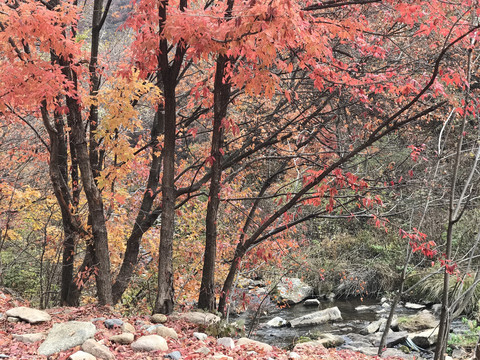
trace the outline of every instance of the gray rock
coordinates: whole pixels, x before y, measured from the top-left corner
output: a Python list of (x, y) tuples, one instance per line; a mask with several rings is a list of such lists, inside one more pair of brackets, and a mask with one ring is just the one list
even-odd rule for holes
[(159, 350), (163, 351), (167, 351), (168, 347), (167, 343), (165, 339), (158, 335), (148, 335), (141, 337), (131, 344), (132, 349), (137, 352), (146, 351), (155, 351)]
[(316, 325), (325, 323), (329, 321), (337, 320), (342, 319), (340, 311), (337, 306), (323, 310), (319, 311), (291, 320), (290, 323), (292, 327), (296, 327)]
[(200, 312), (189, 312), (185, 313), (174, 313), (169, 317), (173, 320), (184, 320), (194, 324), (201, 325), (208, 325), (217, 323), (220, 321), (220, 317), (216, 315), (210, 313)]
[(369, 306), (364, 305), (360, 305), (360, 306), (355, 307), (355, 310), (360, 312), (362, 311), (366, 311), (375, 310), (376, 306), (373, 305)]
[(363, 329), (361, 333), (364, 334), (372, 334), (378, 331), (382, 331), (381, 330), (382, 325), (384, 330), (387, 319), (380, 319), (371, 323), (364, 329)]
[(10, 309), (6, 312), (6, 317), (15, 317), (25, 321), (29, 323), (34, 324), (44, 322), (52, 320), (51, 319), (50, 315), (44, 311), (26, 307), (18, 307)]
[(434, 328), (438, 325), (438, 322), (433, 314), (426, 310), (418, 313), (414, 315), (406, 317), (400, 319), (398, 323), (398, 329), (413, 332), (417, 332), (422, 330)]
[(155, 333), (157, 328), (162, 327), (164, 327), (164, 325), (160, 324), (157, 324), (153, 325), (149, 325), (151, 326), (145, 325), (142, 327), (149, 333)]
[(88, 339), (94, 337), (96, 330), (95, 325), (89, 322), (82, 322), (72, 321), (66, 323), (54, 324), (52, 328), (49, 332), (46, 340), (42, 343), (38, 349), (38, 354), (48, 356), (53, 354), (83, 344)]
[(20, 322), (20, 319), (16, 317), (7, 317), (7, 322), (11, 323), (15, 323)]
[(428, 348), (432, 346), (436, 343), (438, 336), (438, 327), (437, 327), (435, 328), (434, 328), (411, 334), (409, 334), (409, 336), (414, 343), (418, 346), (422, 348)]
[(193, 335), (195, 337), (199, 340), (202, 341), (206, 340), (208, 336), (207, 334), (199, 332), (194, 332)]
[(114, 335), (109, 338), (109, 340), (116, 343), (125, 345), (130, 344), (134, 341), (134, 334), (132, 333), (121, 333), (123, 334)]
[(225, 337), (217, 339), (217, 344), (229, 348), (233, 349), (235, 346), (234, 340), (230, 337)]
[(200, 353), (204, 355), (205, 355), (209, 354), (210, 350), (208, 347), (202, 347), (200, 348), (196, 350), (195, 349), (195, 353)]
[(114, 327), (119, 327), (123, 325), (123, 321), (120, 319), (108, 319), (104, 321), (104, 325), (109, 329), (116, 328)]
[(157, 327), (154, 331), (154, 333), (161, 336), (165, 338), (171, 338), (177, 340), (178, 338), (178, 336), (176, 332), (173, 328), (163, 326), (161, 327)]
[(257, 348), (259, 348), (266, 352), (269, 352), (273, 350), (273, 347), (265, 343), (243, 337), (237, 340), (237, 346), (244, 346), (246, 350), (254, 350)]
[(173, 352), (172, 352), (166, 355), (164, 355), (164, 358), (170, 359), (177, 360), (181, 359), (182, 357), (181, 353), (179, 351), (175, 351)]
[(267, 326), (276, 328), (286, 326), (287, 322), (286, 320), (280, 317), (274, 317), (274, 318), (270, 320), (266, 323), (267, 325)]
[(155, 314), (151, 316), (151, 322), (157, 324), (162, 324), (166, 322), (167, 322), (168, 319), (166, 315), (162, 314)]
[(128, 333), (135, 333), (135, 327), (129, 323), (125, 321), (121, 328), (123, 332)]
[(78, 351), (71, 355), (70, 355), (68, 359), (71, 360), (96, 360), (96, 357), (91, 354), (87, 353), (83, 351)]
[(290, 304), (294, 304), (298, 303), (302, 301), (313, 293), (313, 288), (303, 282), (297, 278), (283, 278), (277, 286), (280, 302)]
[(291, 358), (292, 360), (295, 359), (301, 359), (301, 356), (297, 353), (292, 351), (292, 353), (291, 351), (288, 355), (288, 359), (290, 360)]
[(378, 347), (368, 346), (369, 345), (362, 346), (350, 345), (346, 345), (341, 348), (349, 350), (356, 352), (362, 353), (369, 356), (376, 356), (378, 351)]
[(22, 335), (15, 334), (11, 335), (14, 339), (24, 343), (33, 343), (44, 340), (46, 338), (46, 334), (44, 333), (34, 333), (30, 334), (20, 334)]
[(335, 293), (332, 292), (326, 295), (326, 299), (330, 301), (334, 301), (335, 297), (336, 297)]
[(88, 339), (82, 344), (81, 349), (86, 352), (91, 354), (98, 358), (106, 360), (113, 360), (115, 357), (105, 345), (100, 344), (93, 339)]
[(306, 348), (316, 347), (320, 346), (324, 347), (329, 348), (340, 346), (345, 342), (343, 338), (340, 336), (335, 335), (331, 334), (322, 334), (320, 338), (316, 340), (300, 343), (296, 345), (295, 346), (293, 350), (296, 352), (303, 350)]
[(401, 358), (407, 360), (413, 360), (417, 358), (414, 354), (407, 354), (396, 348), (388, 348), (382, 353), (382, 357), (388, 358), (386, 357), (392, 357)]
[(317, 306), (316, 307), (320, 306), (320, 301), (317, 299), (306, 299), (303, 303), (304, 306), (313, 307)]
[(405, 308), (413, 310), (420, 310), (425, 309), (426, 306), (421, 304), (417, 304), (409, 302), (407, 302), (404, 306)]
[[(388, 347), (392, 347), (402, 342), (407, 338), (408, 334), (409, 333), (405, 331), (395, 332), (390, 331), (388, 337), (387, 336), (386, 346)], [(377, 347), (380, 345), (381, 338), (383, 334), (381, 333), (377, 333), (369, 336), (369, 338), (372, 344)]]
[(434, 315), (440, 315), (441, 313), (442, 308), (442, 304), (436, 304), (432, 305), (432, 308), (431, 308)]

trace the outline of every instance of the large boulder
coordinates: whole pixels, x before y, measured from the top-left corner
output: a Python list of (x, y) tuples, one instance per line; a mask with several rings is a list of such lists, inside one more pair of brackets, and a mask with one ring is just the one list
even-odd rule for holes
[(52, 320), (51, 319), (50, 315), (44, 311), (26, 307), (18, 307), (10, 309), (6, 312), (7, 317), (18, 318), (29, 323), (34, 324), (44, 322)]
[(93, 337), (95, 335), (96, 329), (95, 325), (90, 322), (84, 322), (73, 321), (65, 323), (54, 324), (51, 330), (50, 330), (46, 339), (37, 350), (39, 355), (49, 356), (58, 352), (69, 349), (76, 346), (81, 345), (88, 339)]
[(325, 323), (329, 321), (339, 320), (342, 319), (340, 310), (336, 307), (326, 309), (322, 310), (300, 317), (294, 319), (290, 321), (291, 327), (297, 327), (317, 325)]
[(279, 302), (286, 303), (291, 305), (299, 303), (305, 299), (313, 293), (313, 288), (297, 278), (283, 278), (277, 286), (277, 289), (279, 298)]
[(438, 322), (433, 314), (426, 310), (418, 313), (414, 315), (403, 317), (398, 319), (398, 328), (401, 330), (411, 332), (418, 332), (422, 330), (429, 329), (437, 327)]

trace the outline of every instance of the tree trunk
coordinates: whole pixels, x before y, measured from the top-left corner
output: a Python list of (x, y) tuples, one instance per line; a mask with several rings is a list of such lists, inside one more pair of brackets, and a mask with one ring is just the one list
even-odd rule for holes
[[(173, 244), (175, 212), (175, 200), (176, 196), (174, 187), (175, 165), (176, 110), (175, 87), (175, 79), (167, 76), (163, 76), (164, 85), (165, 107), (165, 125), (164, 136), (163, 159), (162, 196), (161, 231), (159, 249), (158, 278), (158, 284), (157, 295), (154, 310), (155, 313), (169, 314), (173, 311), (174, 301), (173, 274), (173, 266), (172, 262), (173, 252)], [(172, 75), (170, 71), (166, 71), (168, 75)]]
[(228, 297), (235, 279), (236, 273), (241, 260), (245, 254), (246, 250), (243, 244), (239, 243), (236, 248), (232, 263), (230, 267), (229, 272), (226, 278), (221, 292), (219, 301), (218, 310), (221, 314), (226, 315), (226, 308)]
[(61, 211), (64, 236), (62, 260), (61, 285), (60, 300), (61, 304), (67, 304), (69, 296), (69, 290), (73, 282), (73, 272), (75, 241), (78, 235), (72, 222), (71, 204), (68, 186), (68, 153), (63, 120), (61, 116), (57, 114), (54, 115), (54, 123), (50, 124), (50, 118), (47, 111), (47, 106), (46, 102), (42, 102), (41, 109), (42, 119), (50, 139), (50, 152), (49, 169), (50, 177), (55, 195)]
[(159, 176), (161, 168), (161, 156), (156, 155), (159, 150), (158, 136), (163, 132), (164, 118), (163, 110), (160, 109), (155, 117), (151, 130), (152, 152), (152, 160), (146, 190), (144, 194), (140, 209), (137, 215), (132, 232), (128, 240), (122, 265), (112, 288), (114, 304), (120, 301), (122, 295), (126, 289), (131, 279), (134, 270), (138, 262), (138, 257), (141, 238), (146, 231), (151, 227), (153, 220), (150, 216), (152, 207), (158, 188), (159, 180)]
[(224, 130), (223, 132), (222, 122), (225, 118), (230, 95), (230, 85), (225, 77), (225, 70), (228, 59), (226, 56), (220, 55), (217, 60), (214, 84), (214, 118), (210, 157), (212, 162), (211, 169), (211, 176), (206, 218), (206, 235), (204, 255), (204, 262), (198, 303), (198, 307), (202, 309), (213, 310), (216, 306), (214, 282), (215, 265), (216, 257), (217, 223), (217, 216), (220, 199), (222, 168), (222, 156), (221, 149), (223, 144)]

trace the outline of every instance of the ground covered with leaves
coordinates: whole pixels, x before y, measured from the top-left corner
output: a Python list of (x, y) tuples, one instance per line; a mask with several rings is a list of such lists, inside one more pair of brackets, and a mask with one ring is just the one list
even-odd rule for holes
[[(76, 308), (68, 307), (58, 307), (45, 310), (53, 317), (51, 321), (34, 325), (24, 322), (13, 323), (8, 321), (5, 312), (13, 307), (30, 305), (17, 300), (0, 291), (0, 357), (5, 356), (9, 359), (33, 359), (64, 360), (80, 349), (80, 346), (46, 357), (36, 354), (41, 342), (27, 344), (14, 339), (14, 334), (26, 334), (42, 332), (48, 332), (54, 323), (60, 323), (70, 321), (92, 321), (96, 326), (95, 340), (107, 346), (117, 359), (140, 359), (151, 360), (162, 359), (165, 355), (174, 351), (179, 351), (182, 355), (182, 359), (235, 359), (290, 359), (290, 352), (283, 349), (276, 348), (268, 353), (259, 348), (253, 352), (243, 346), (236, 346), (233, 350), (217, 344), (217, 338), (210, 336), (205, 340), (201, 341), (194, 337), (193, 332), (198, 331), (198, 326), (181, 320), (168, 320), (164, 325), (175, 329), (179, 337), (178, 340), (167, 338), (168, 351), (142, 352), (134, 352), (129, 345), (120, 345), (110, 341), (110, 337), (121, 332), (120, 328), (106, 329), (103, 319), (118, 318), (135, 326), (135, 338), (145, 335), (150, 335), (147, 331), (145, 325), (151, 325), (149, 315), (140, 315), (124, 316), (110, 307), (99, 307), (91, 305)], [(304, 348), (299, 354), (301, 359), (356, 360), (368, 360), (376, 358), (346, 350), (326, 349), (318, 346), (313, 348)], [(202, 347), (207, 347), (211, 352), (206, 355), (195, 351)]]

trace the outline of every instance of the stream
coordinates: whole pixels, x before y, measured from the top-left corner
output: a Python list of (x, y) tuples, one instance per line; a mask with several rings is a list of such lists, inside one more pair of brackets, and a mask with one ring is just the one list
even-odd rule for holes
[[(268, 313), (262, 313), (254, 320), (255, 312), (248, 311), (231, 320), (237, 320), (241, 319), (245, 321), (245, 327), (247, 336), (253, 321), (256, 322), (250, 338), (273, 345), (281, 348), (285, 348), (293, 344), (296, 339), (303, 336), (308, 336), (313, 332), (330, 333), (336, 335), (345, 335), (351, 333), (357, 334), (371, 322), (388, 316), (390, 308), (383, 308), (379, 300), (373, 299), (366, 299), (352, 298), (354, 299), (328, 301), (328, 300), (321, 301), (320, 307), (309, 307), (299, 304), (284, 308), (274, 307), (270, 307)], [(288, 327), (275, 328), (267, 326), (266, 323), (273, 318), (278, 316), (288, 321), (301, 316), (320, 310), (337, 306), (342, 314), (342, 320), (339, 320), (319, 325), (294, 328)], [(402, 306), (398, 306), (395, 312), (397, 316), (412, 315), (419, 311), (408, 309)], [(462, 324), (460, 320), (457, 320), (452, 324), (455, 332), (460, 331)], [(358, 311), (354, 308), (365, 305), (368, 309)], [(346, 344), (348, 344), (348, 338), (346, 338)]]

